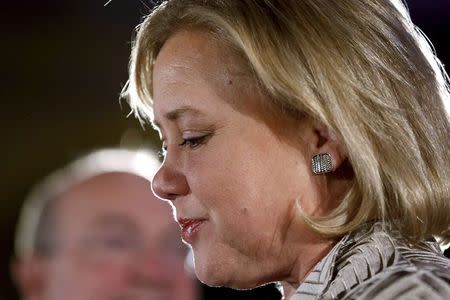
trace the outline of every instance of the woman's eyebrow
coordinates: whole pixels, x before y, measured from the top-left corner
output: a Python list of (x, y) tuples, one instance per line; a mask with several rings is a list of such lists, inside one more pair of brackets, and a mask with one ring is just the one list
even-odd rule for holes
[(189, 114), (196, 115), (202, 115), (202, 113), (198, 110), (190, 106), (183, 106), (183, 107), (175, 109), (166, 113), (164, 116), (167, 120), (174, 121), (176, 121), (186, 115), (191, 115)]
[[(172, 110), (168, 112), (163, 115), (163, 118), (170, 121), (175, 122), (180, 119), (187, 115), (200, 116), (205, 115), (200, 111), (190, 106), (182, 106), (182, 107)], [(156, 118), (152, 121), (152, 123), (153, 127), (160, 128), (161, 128), (160, 123)]]

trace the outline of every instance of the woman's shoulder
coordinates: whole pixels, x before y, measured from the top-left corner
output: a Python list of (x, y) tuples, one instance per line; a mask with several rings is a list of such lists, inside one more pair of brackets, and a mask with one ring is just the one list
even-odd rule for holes
[(346, 237), (338, 252), (333, 269), (333, 276), (321, 299), (378, 299), (382, 300), (395, 299), (450, 299), (450, 260), (443, 256), (436, 242), (431, 241), (423, 242), (413, 247), (409, 246), (397, 234), (382, 229), (381, 224), (374, 224)]
[(439, 268), (431, 268), (429, 267), (425, 269), (413, 268), (395, 268), (378, 274), (369, 280), (358, 285), (338, 298), (348, 300), (352, 299), (365, 300), (384, 300), (405, 299), (412, 300), (416, 299), (439, 300), (450, 299), (450, 268), (445, 269)]

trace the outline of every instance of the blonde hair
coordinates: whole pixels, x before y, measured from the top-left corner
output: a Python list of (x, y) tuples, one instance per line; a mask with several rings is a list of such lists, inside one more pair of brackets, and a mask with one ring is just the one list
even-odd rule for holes
[(152, 68), (160, 50), (169, 37), (179, 30), (201, 29), (241, 56), (256, 81), (282, 111), (306, 114), (322, 122), (338, 136), (347, 150), (354, 175), (351, 187), (339, 206), (325, 218), (318, 220), (306, 219), (313, 229), (326, 236), (339, 236), (370, 220), (379, 219), (401, 231), (404, 237), (414, 243), (434, 235), (446, 241), (450, 240), (450, 162), (449, 116), (445, 109), (450, 100), (447, 75), (421, 32), (413, 24), (403, 3), (386, 0), (341, 0), (337, 1), (305, 0), (171, 0), (163, 2), (139, 26), (131, 57), (129, 85), (123, 91), (136, 115), (142, 119), (152, 119)]

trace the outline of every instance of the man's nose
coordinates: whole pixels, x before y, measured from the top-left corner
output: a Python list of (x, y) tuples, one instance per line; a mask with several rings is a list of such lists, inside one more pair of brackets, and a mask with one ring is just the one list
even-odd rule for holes
[(184, 257), (174, 257), (160, 251), (155, 251), (151, 250), (140, 254), (133, 265), (133, 273), (132, 271), (134, 281), (143, 284), (148, 284), (164, 286), (170, 285), (170, 282), (174, 280), (176, 272), (184, 272)]

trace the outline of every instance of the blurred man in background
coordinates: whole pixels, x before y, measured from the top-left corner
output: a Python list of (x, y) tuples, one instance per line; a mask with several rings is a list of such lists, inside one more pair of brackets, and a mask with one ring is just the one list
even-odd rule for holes
[(122, 150), (103, 150), (84, 157), (50, 176), (35, 188), (25, 203), (19, 221), (16, 239), (16, 250), (17, 260), (13, 265), (13, 274), (24, 300), (194, 300), (199, 299), (197, 282), (185, 267), (187, 248), (181, 243), (178, 227), (172, 218), (169, 204), (154, 198), (150, 188), (150, 179), (159, 167), (159, 162), (147, 153)]

